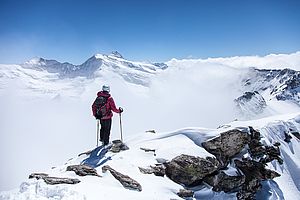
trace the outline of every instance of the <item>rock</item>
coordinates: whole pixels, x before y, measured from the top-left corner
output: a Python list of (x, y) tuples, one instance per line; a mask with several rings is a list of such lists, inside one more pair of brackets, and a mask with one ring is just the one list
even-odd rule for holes
[(280, 148), (279, 150), (280, 143), (277, 142), (273, 145), (275, 146), (264, 146), (260, 141), (260, 133), (252, 128), (253, 127), (249, 127), (251, 135), (250, 134), (251, 139), (249, 143), (249, 151), (250, 155), (254, 158), (260, 158), (260, 162), (264, 164), (265, 164), (272, 161), (276, 159), (281, 165), (283, 162), (283, 161), (280, 156)]
[(259, 180), (255, 179), (253, 179), (248, 182), (248, 183), (243, 185), (242, 189), (237, 193), (237, 199), (240, 200), (255, 200), (256, 194), (257, 191), (261, 189), (262, 186)]
[(112, 141), (113, 143), (113, 144), (110, 150), (110, 151), (114, 153), (119, 153), (120, 151), (124, 151), (129, 149), (129, 147), (120, 140), (116, 140)]
[(242, 187), (242, 188), (237, 194), (237, 198), (240, 200), (250, 200), (255, 199), (255, 195), (258, 190), (261, 189), (261, 180), (263, 180), (272, 179), (281, 175), (276, 172), (268, 169), (265, 169), (265, 165), (263, 163), (252, 160), (246, 159), (242, 161), (236, 160), (234, 161), (237, 167), (243, 172), (246, 177), (245, 182)]
[(154, 130), (148, 130), (144, 132), (149, 133), (154, 133), (155, 135), (156, 131)]
[(46, 183), (51, 185), (60, 184), (75, 184), (80, 183), (80, 180), (71, 178), (67, 178), (51, 177), (44, 177), (43, 179)]
[(143, 148), (141, 147), (140, 149), (146, 152), (153, 152), (154, 154), (155, 157), (156, 155), (155, 151), (157, 151), (155, 149)]
[(207, 157), (206, 159), (182, 154), (182, 155), (176, 157), (169, 162), (164, 163), (165, 167), (166, 167), (165, 171), (167, 176), (176, 183), (183, 184), (186, 186), (191, 186), (197, 184), (202, 181), (204, 177), (217, 171), (220, 167), (219, 163), (216, 159)]
[(253, 179), (251, 178), (256, 178), (260, 180), (264, 180), (271, 179), (281, 176), (278, 173), (269, 169), (266, 169), (264, 164), (253, 160), (247, 160), (239, 161), (241, 160), (236, 160), (234, 161), (237, 167), (243, 172), (246, 177), (246, 180)]
[(177, 194), (178, 196), (182, 198), (187, 198), (195, 196), (194, 195), (194, 191), (190, 190), (182, 189), (181, 188)]
[(149, 166), (151, 167), (146, 169), (146, 168), (139, 167), (140, 172), (146, 174), (152, 174), (152, 173), (157, 176), (164, 176), (165, 174), (165, 166), (161, 164), (160, 164), (156, 166)]
[(292, 138), (289, 134), (285, 132), (284, 135), (285, 133), (285, 137), (284, 141), (288, 143), (290, 142)]
[(142, 187), (138, 182), (126, 175), (124, 175), (119, 172), (118, 172), (109, 166), (107, 165), (106, 165), (102, 167), (102, 172), (104, 173), (108, 170), (124, 187), (125, 188), (140, 191), (142, 191)]
[(47, 174), (43, 173), (33, 173), (29, 175), (30, 180), (31, 178), (42, 179), (48, 184), (52, 185), (59, 184), (75, 184), (80, 183), (80, 180), (71, 178), (63, 178), (55, 177), (51, 177)]
[(300, 133), (295, 131), (292, 131), (291, 134), (292, 134), (297, 138), (300, 140)]
[(29, 175), (29, 179), (36, 178), (37, 180), (42, 179), (45, 177), (48, 177), (49, 175), (45, 173), (33, 173)]
[(236, 129), (232, 130), (230, 130), (226, 132), (222, 132), (220, 136), (202, 143), (203, 148), (213, 155), (215, 155), (218, 160), (222, 165), (222, 167), (226, 167), (229, 161), (229, 159), (241, 152), (244, 148), (246, 144), (248, 144), (250, 140), (250, 136), (248, 133), (240, 131)]
[(213, 191), (217, 191), (217, 192), (221, 191), (228, 192), (232, 192), (242, 186), (243, 183), (244, 185), (245, 180), (245, 176), (230, 176), (225, 173), (222, 171), (221, 171), (217, 174), (212, 176), (208, 176), (204, 178), (204, 180), (205, 182), (213, 187)]
[(90, 175), (95, 176), (101, 176), (99, 175), (98, 175), (97, 170), (89, 166), (82, 164), (80, 165), (72, 165), (67, 167), (66, 171), (74, 171), (77, 175), (82, 176)]

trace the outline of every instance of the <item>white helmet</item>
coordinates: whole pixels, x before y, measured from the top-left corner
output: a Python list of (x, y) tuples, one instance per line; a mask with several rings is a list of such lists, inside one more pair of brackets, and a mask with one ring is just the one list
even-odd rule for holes
[(110, 86), (105, 84), (105, 85), (102, 86), (102, 91), (108, 92), (109, 94), (110, 90)]

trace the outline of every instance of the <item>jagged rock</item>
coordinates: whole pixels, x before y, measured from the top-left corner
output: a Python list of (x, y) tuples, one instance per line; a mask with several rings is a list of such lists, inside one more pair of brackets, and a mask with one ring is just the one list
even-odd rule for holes
[(236, 129), (232, 130), (230, 130), (226, 132), (222, 132), (220, 136), (210, 140), (202, 143), (203, 148), (213, 155), (215, 155), (218, 160), (222, 165), (222, 167), (226, 167), (229, 161), (229, 159), (241, 152), (242, 150), (245, 146), (250, 140), (250, 136), (248, 133), (240, 131)]
[(295, 131), (292, 131), (291, 134), (292, 134), (300, 140), (300, 133)]
[(71, 178), (65, 178), (55, 177), (51, 177), (47, 174), (43, 173), (33, 173), (29, 175), (30, 180), (31, 178), (42, 179), (46, 182), (45, 183), (52, 185), (59, 184), (75, 184), (80, 183), (80, 180)]
[(38, 180), (39, 179), (43, 179), (44, 177), (48, 177), (49, 175), (45, 173), (33, 173), (29, 175), (29, 179), (36, 178)]
[(269, 169), (266, 169), (264, 164), (253, 160), (247, 160), (239, 161), (241, 160), (236, 160), (234, 161), (236, 165), (245, 175), (247, 180), (254, 178), (261, 180), (273, 179), (273, 178), (281, 176), (278, 173)]
[(264, 146), (260, 141), (260, 133), (252, 128), (253, 127), (249, 127), (250, 131), (250, 137), (251, 139), (249, 143), (249, 151), (250, 155), (254, 158), (260, 158), (260, 162), (265, 164), (272, 161), (276, 159), (281, 165), (283, 162), (283, 161), (280, 156), (280, 151), (279, 147), (280, 143), (275, 143), (274, 146)]
[(280, 151), (279, 147), (274, 145), (274, 147), (272, 146), (265, 146), (265, 157), (261, 158), (260, 161), (261, 163), (265, 164), (274, 160), (276, 160), (280, 163), (278, 164), (283, 164), (283, 161), (281, 157), (280, 156)]
[(240, 200), (250, 200), (255, 199), (255, 195), (257, 191), (261, 188), (261, 180), (263, 180), (272, 179), (281, 175), (276, 172), (268, 169), (265, 169), (265, 165), (263, 163), (254, 161), (255, 160), (253, 160), (246, 159), (242, 161), (236, 160), (234, 161), (237, 167), (243, 172), (246, 177), (245, 182), (242, 187), (242, 188), (237, 194), (237, 198)]
[(82, 176), (90, 175), (95, 176), (101, 176), (99, 175), (98, 175), (97, 170), (89, 166), (81, 164), (82, 165), (72, 165), (67, 167), (66, 171), (74, 171), (77, 175)]
[(182, 198), (186, 198), (193, 197), (194, 193), (194, 191), (185, 189), (180, 189), (178, 193), (177, 194), (178, 196)]
[(111, 142), (113, 142), (113, 144), (110, 150), (110, 151), (114, 153), (118, 153), (118, 152), (127, 150), (130, 148), (120, 140), (115, 140)]
[(102, 172), (104, 173), (108, 170), (124, 187), (124, 188), (131, 189), (135, 190), (142, 191), (142, 187), (138, 182), (126, 175), (124, 175), (119, 172), (118, 172), (109, 166), (107, 165), (106, 165), (102, 167)]
[(187, 186), (191, 186), (195, 184), (198, 184), (204, 177), (217, 171), (220, 167), (219, 163), (216, 159), (207, 157), (206, 159), (182, 154), (182, 155), (176, 157), (169, 162), (163, 163), (166, 167), (165, 171), (167, 176), (172, 180), (177, 183), (186, 185)]
[(242, 188), (237, 194), (237, 199), (240, 200), (255, 200), (256, 192), (261, 189), (262, 186), (259, 180), (255, 179), (251, 179), (253, 180), (248, 181), (246, 185), (245, 183)]
[(156, 166), (149, 166), (151, 167), (147, 169), (145, 168), (139, 167), (140, 172), (146, 174), (152, 174), (152, 173), (157, 176), (164, 176), (165, 174), (165, 166), (161, 164), (160, 164)]
[(289, 143), (292, 138), (289, 134), (285, 132), (284, 135), (285, 133), (285, 137), (284, 141), (288, 143)]
[(245, 181), (245, 176), (230, 176), (225, 173), (222, 171), (221, 170), (218, 174), (210, 176), (205, 177), (204, 180), (205, 182), (213, 187), (213, 190), (218, 192), (221, 191), (228, 192), (232, 192), (240, 187)]

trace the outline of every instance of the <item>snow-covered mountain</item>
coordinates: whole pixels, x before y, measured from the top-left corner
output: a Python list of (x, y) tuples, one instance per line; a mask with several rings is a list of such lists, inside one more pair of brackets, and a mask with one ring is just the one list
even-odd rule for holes
[(41, 58), (35, 58), (26, 62), (23, 64), (21, 64), (22, 67), (37, 70), (45, 70), (50, 73), (57, 73), (60, 78), (70, 78), (81, 77), (94, 78), (101, 75), (101, 71), (107, 70), (112, 71), (123, 77), (127, 81), (132, 83), (144, 85), (148, 85), (149, 80), (148, 79), (150, 75), (154, 74), (158, 71), (167, 68), (167, 65), (163, 63), (150, 63), (134, 62), (124, 59), (122, 55), (119, 52), (115, 51), (108, 55), (100, 54), (96, 54), (80, 65), (74, 65), (67, 62), (61, 63), (55, 60), (49, 60)]
[[(299, 195), (299, 180), (295, 174), (299, 173), (299, 155), (298, 142), (300, 105), (299, 96), (299, 71), (285, 68), (298, 69), (297, 62), (290, 62), (284, 58), (298, 60), (297, 53), (290, 56), (271, 56), (279, 59), (283, 69), (273, 69), (269, 66), (262, 70), (263, 57), (258, 59), (256, 68), (254, 60), (247, 57), (243, 62), (239, 58), (196, 60), (172, 60), (166, 63), (149, 63), (129, 61), (116, 51), (108, 55), (100, 54), (94, 55), (81, 65), (77, 65), (39, 58), (33, 59), (23, 64), (15, 65), (0, 65), (0, 101), (2, 116), (0, 123), (0, 152), (12, 152), (8, 155), (1, 153), (4, 166), (0, 179), (5, 181), (9, 188), (1, 184), (1, 190), (7, 190), (19, 183), (24, 182), (17, 190), (1, 194), (0, 199), (96, 199), (100, 196), (111, 199), (117, 199), (121, 196), (133, 199), (180, 199), (176, 193), (184, 187), (166, 177), (142, 174), (138, 167), (146, 168), (158, 164), (164, 160), (170, 161), (177, 156), (184, 154), (203, 157), (215, 156), (204, 149), (201, 143), (229, 130), (243, 130), (250, 134), (249, 125), (260, 132), (262, 137), (260, 142), (265, 145), (271, 145), (279, 141), (283, 166), (275, 160), (267, 164), (267, 168), (275, 171), (282, 176), (262, 182), (263, 189), (257, 194), (266, 199), (297, 199)], [(104, 177), (79, 177), (72, 172), (66, 170), (67, 166), (82, 163), (90, 155), (73, 156), (87, 149), (92, 149), (95, 143), (95, 127), (90, 108), (97, 92), (105, 82), (110, 84), (113, 96), (118, 106), (124, 107), (123, 121), (126, 145), (131, 149), (119, 153), (105, 152), (104, 156), (96, 157), (99, 161), (109, 165), (115, 170), (126, 174), (140, 183), (142, 187), (142, 192), (126, 190), (109, 174), (101, 172), (102, 164), (96, 167), (97, 173)], [(26, 176), (33, 172), (46, 172), (51, 176), (75, 178), (82, 181), (78, 184), (70, 186), (63, 185), (49, 186), (42, 180), (26, 180)], [(236, 199), (237, 191), (228, 193), (213, 191), (211, 186), (201, 184), (197, 187), (187, 187), (195, 192), (195, 199)], [(114, 117), (111, 139), (119, 139), (119, 117)], [(225, 174), (235, 176), (241, 172), (231, 162), (227, 169), (222, 169)], [(241, 153), (242, 157), (256, 159), (251, 155), (247, 155), (251, 151), (246, 145)], [(144, 130), (155, 129), (157, 134), (144, 133)], [(64, 165), (60, 165), (68, 157), (74, 157)], [(143, 152), (140, 147), (156, 151)], [(9, 178), (13, 170), (16, 178)], [(105, 190), (95, 191), (99, 185)], [(266, 56), (267, 63), (275, 64)], [(206, 128), (183, 128), (185, 127), (208, 127)], [(231, 159), (240, 159), (241, 157), (235, 156)], [(246, 65), (247, 61), (251, 61), (248, 68)], [(19, 163), (25, 166), (20, 170)], [(284, 184), (289, 182), (289, 188)], [(243, 67), (238, 66), (242, 63)]]

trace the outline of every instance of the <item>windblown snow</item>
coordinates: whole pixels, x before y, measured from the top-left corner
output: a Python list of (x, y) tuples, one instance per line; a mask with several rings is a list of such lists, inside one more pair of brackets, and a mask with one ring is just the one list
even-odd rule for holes
[[(281, 176), (265, 183), (263, 189), (257, 194), (260, 199), (300, 199), (300, 156), (299, 139), (293, 135), (290, 143), (284, 142), (284, 133), (290, 130), (300, 132), (299, 82), (297, 69), (300, 69), (300, 52), (288, 55), (271, 55), (264, 57), (252, 57), (220, 58), (201, 60), (172, 60), (164, 64), (127, 61), (118, 51), (109, 55), (97, 54), (81, 65), (77, 65), (39, 58), (34, 59), (20, 65), (0, 65), (0, 102), (2, 116), (0, 122), (0, 150), (1, 154), (0, 191), (0, 199), (121, 199), (180, 199), (175, 192), (184, 187), (167, 178), (141, 174), (138, 168), (153, 165), (161, 160), (170, 160), (178, 155), (185, 154), (203, 157), (213, 156), (201, 147), (202, 142), (217, 136), (222, 132), (235, 128), (244, 129), (251, 126), (260, 131), (266, 144), (272, 144), (277, 141), (281, 143), (280, 150), (285, 164), (279, 165), (276, 160), (267, 165), (269, 169), (277, 171)], [(96, 169), (102, 177), (79, 177), (73, 172), (66, 172), (66, 166), (73, 164), (80, 164), (87, 156), (76, 156), (81, 152), (94, 148), (96, 143), (96, 123), (91, 114), (91, 105), (104, 82), (110, 84), (112, 95), (117, 105), (125, 108), (122, 117), (124, 140), (130, 149), (117, 154), (108, 151), (100, 161), (137, 180), (143, 187), (142, 192), (127, 190), (109, 173), (102, 173), (100, 164)], [(52, 176), (78, 178), (81, 182), (75, 185), (48, 185), (42, 180), (26, 179), (31, 172), (45, 172)], [(195, 189), (194, 199), (237, 199), (234, 193), (215, 192), (208, 186)], [(111, 140), (120, 139), (119, 122), (119, 115), (114, 115)], [(254, 98), (246, 99), (240, 98), (247, 92), (255, 93)], [(140, 147), (154, 149), (156, 153), (141, 151)], [(266, 68), (280, 70), (262, 71), (249, 67)], [(295, 70), (284, 72), (279, 69), (279, 65), (283, 68), (291, 68)], [(144, 131), (154, 129), (155, 134)], [(283, 101), (282, 96), (289, 97)]]

